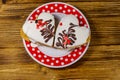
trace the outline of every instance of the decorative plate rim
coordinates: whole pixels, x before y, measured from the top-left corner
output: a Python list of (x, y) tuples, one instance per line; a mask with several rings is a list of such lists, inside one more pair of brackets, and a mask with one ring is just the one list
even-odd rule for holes
[[(86, 47), (82, 53), (78, 58), (71, 62), (71, 63), (59, 66), (54, 66), (45, 64), (41, 62), (34, 57), (33, 56), (29, 50), (28, 49), (24, 39), (23, 38), (23, 43), (25, 48), (27, 52), (33, 60), (42, 65), (50, 68), (63, 68), (71, 65), (75, 63), (79, 60), (81, 59), (88, 49), (90, 42), (90, 40), (87, 44)], [(61, 2), (48, 2), (50, 3), (46, 3), (40, 6), (39, 6), (30, 13), (25, 22), (26, 23), (29, 19), (32, 14), (41, 7), (42, 7), (49, 4), (62, 4), (67, 5), (73, 8), (79, 12), (85, 20), (87, 25), (90, 32), (90, 36), (91, 34), (91, 32), (89, 23), (87, 19), (81, 11), (75, 7), (69, 4)]]

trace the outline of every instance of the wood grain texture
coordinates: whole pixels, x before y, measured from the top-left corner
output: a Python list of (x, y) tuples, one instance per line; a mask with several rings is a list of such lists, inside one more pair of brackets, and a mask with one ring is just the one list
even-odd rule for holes
[[(48, 2), (46, 3), (51, 2), (56, 2), (56, 0), (8, 0), (7, 3), (10, 4), (22, 3), (26, 4), (25, 3), (29, 4), (27, 3), (44, 3)], [(58, 0), (58, 2), (119, 2), (119, 0), (103, 0), (105, 1), (97, 0)]]
[(2, 4), (6, 4), (6, 0), (2, 0)]
[(39, 64), (32, 60), (30, 56), (28, 55), (23, 46), (19, 31), (28, 15), (37, 7), (47, 2), (52, 1), (56, 1), (54, 0), (7, 0), (6, 4), (2, 4), (2, 2), (0, 2), (0, 80), (119, 80), (120, 78), (120, 1), (118, 0), (103, 0), (105, 1), (97, 0), (91, 0), (91, 2), (88, 1), (90, 0), (57, 0), (59, 1), (63, 1), (72, 5), (73, 5), (82, 11), (87, 18), (89, 22), (91, 29), (92, 34), (92, 38), (90, 46), (83, 58), (73, 65), (69, 67), (61, 69), (53, 69), (47, 68)]

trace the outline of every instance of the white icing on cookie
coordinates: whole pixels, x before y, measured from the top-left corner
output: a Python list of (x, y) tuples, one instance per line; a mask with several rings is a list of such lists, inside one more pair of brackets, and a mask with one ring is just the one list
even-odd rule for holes
[(89, 29), (85, 27), (80, 27), (78, 21), (78, 20), (75, 16), (71, 15), (69, 15), (65, 16), (65, 17), (60, 20), (62, 21), (60, 21), (56, 31), (55, 38), (54, 47), (59, 48), (66, 48), (78, 46), (83, 44), (87, 42), (86, 41), (89, 35)]
[(39, 42), (46, 45), (51, 46), (52, 46), (53, 42), (53, 38), (54, 34), (53, 35), (55, 28), (54, 30), (55, 25), (54, 27), (55, 21), (54, 20), (54, 16), (53, 16), (49, 13), (41, 13), (36, 20), (37, 21), (32, 21), (30, 20), (26, 22), (23, 26), (23, 32), (30, 38), (31, 42), (36, 43), (34, 42)]

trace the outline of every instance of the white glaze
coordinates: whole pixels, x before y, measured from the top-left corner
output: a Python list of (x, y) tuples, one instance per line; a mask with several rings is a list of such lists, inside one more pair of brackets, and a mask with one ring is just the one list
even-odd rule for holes
[[(38, 42), (39, 42), (46, 45), (51, 46), (52, 46), (53, 40), (53, 36), (46, 44), (45, 40), (41, 34), (40, 30), (41, 30), (47, 26), (43, 26), (38, 29), (36, 29), (36, 25), (35, 21), (31, 20), (27, 21), (23, 26), (23, 31), (30, 39), (33, 43)], [(51, 23), (53, 27), (55, 23), (54, 19), (54, 15), (53, 17), (50, 13), (41, 13), (38, 17), (37, 19), (43, 19), (43, 22), (47, 20), (50, 20), (51, 18), (52, 22)]]

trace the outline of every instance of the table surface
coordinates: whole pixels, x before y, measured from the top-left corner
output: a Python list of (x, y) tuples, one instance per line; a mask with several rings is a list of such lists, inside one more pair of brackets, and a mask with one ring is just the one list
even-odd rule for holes
[(105, 1), (97, 0), (91, 0), (89, 3), (89, 0), (56, 0), (59, 1), (63, 1), (72, 5), (73, 5), (82, 11), (87, 18), (89, 22), (91, 27), (92, 37), (89, 49), (83, 57), (83, 58), (73, 65), (69, 67), (61, 69), (53, 69), (47, 68), (39, 64), (33, 60), (31, 58), (27, 53), (24, 48), (21, 37), (20, 36), (20, 29), (22, 26), (28, 15), (37, 7), (45, 3), (52, 1), (53, 0), (8, 0), (5, 2), (3, 4), (1, 0), (0, 5), (0, 80), (120, 80), (120, 1), (118, 0), (103, 0)]

